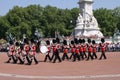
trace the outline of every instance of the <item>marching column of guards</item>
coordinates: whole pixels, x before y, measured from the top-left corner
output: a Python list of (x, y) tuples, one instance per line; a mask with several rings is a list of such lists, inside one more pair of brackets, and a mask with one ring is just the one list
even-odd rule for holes
[[(97, 53), (96, 44), (95, 40), (88, 39), (86, 44), (86, 42), (85, 39), (79, 39), (75, 38), (75, 39), (70, 41), (70, 44), (67, 44), (67, 40), (65, 38), (62, 43), (61, 43), (59, 39), (57, 38), (58, 39), (53, 39), (51, 44), (49, 40), (46, 40), (46, 45), (44, 45), (48, 48), (48, 52), (47, 50), (44, 60), (45, 63), (47, 60), (47, 59), (51, 62), (56, 63), (56, 59), (57, 60), (60, 62), (64, 61), (66, 59), (70, 61), (71, 61), (75, 62), (76, 60), (79, 61), (83, 60), (87, 60), (87, 61), (91, 59), (91, 60), (96, 59), (98, 58)], [(28, 39), (24, 39), (24, 44), (21, 45), (19, 42), (12, 43), (14, 42), (12, 41), (9, 42), (10, 46), (9, 47), (9, 51), (7, 53), (8, 57), (8, 61), (7, 59), (6, 63), (10, 63), (11, 59), (13, 63), (21, 62), (20, 63), (20, 64), (24, 64), (27, 60), (27, 64), (30, 65), (32, 64), (32, 60), (33, 62), (34, 60), (35, 64), (38, 64), (38, 59), (37, 61), (38, 56), (36, 59), (36, 52), (38, 49), (39, 48), (37, 44), (39, 44), (34, 41), (34, 39), (31, 39), (31, 43), (30, 45)], [(106, 50), (106, 46), (104, 38), (102, 38), (101, 41), (100, 45), (101, 53), (99, 60), (103, 59), (101, 58), (107, 59), (105, 52)]]

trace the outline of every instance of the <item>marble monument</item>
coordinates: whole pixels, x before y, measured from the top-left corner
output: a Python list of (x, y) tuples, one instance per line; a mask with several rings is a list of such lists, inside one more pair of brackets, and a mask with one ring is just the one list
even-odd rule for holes
[(92, 3), (93, 5), (93, 0), (79, 0), (78, 5), (79, 3), (79, 16), (77, 18), (76, 22), (76, 26), (73, 33), (75, 37), (76, 36), (90, 37), (94, 37), (99, 38), (103, 37), (103, 34), (101, 32), (99, 26), (98, 28), (98, 23), (96, 19), (93, 14)]

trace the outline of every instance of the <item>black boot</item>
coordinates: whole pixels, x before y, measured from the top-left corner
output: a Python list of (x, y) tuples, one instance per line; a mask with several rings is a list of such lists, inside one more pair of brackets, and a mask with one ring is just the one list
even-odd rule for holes
[(6, 63), (10, 63), (11, 58), (9, 58), (7, 62), (6, 60)]

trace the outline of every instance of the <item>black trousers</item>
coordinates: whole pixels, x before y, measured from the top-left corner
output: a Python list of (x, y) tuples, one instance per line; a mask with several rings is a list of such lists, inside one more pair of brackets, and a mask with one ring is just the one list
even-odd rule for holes
[(44, 62), (48, 61), (47, 60), (48, 57), (49, 61), (51, 61), (51, 59), (49, 53), (45, 56)]
[(28, 54), (26, 55), (24, 55), (23, 60), (24, 63), (25, 61), (25, 57), (29, 65), (31, 64), (31, 60), (29, 58)]
[(73, 56), (74, 59), (74, 52), (70, 55), (70, 60)]
[(80, 57), (78, 53), (77, 55), (75, 52), (73, 61), (76, 61), (76, 57), (80, 62)]
[(5, 63), (10, 63), (11, 59), (13, 60), (13, 63), (16, 63), (16, 60), (14, 55), (10, 55), (7, 57), (9, 57), (8, 61)]
[(51, 59), (52, 61), (55, 56), (56, 52), (53, 52)]
[(57, 50), (55, 54), (54, 53), (55, 57), (53, 61), (54, 64), (58, 58), (59, 62), (61, 62), (60, 55), (59, 57), (59, 52)]
[(93, 57), (90, 51), (89, 53), (88, 51), (88, 55), (87, 59), (88, 61), (90, 57), (93, 61)]
[(101, 60), (103, 56), (105, 60), (106, 58), (107, 60), (107, 58), (105, 54), (106, 53), (102, 51), (101, 55), (99, 59)]
[(80, 52), (80, 56), (83, 60), (84, 58), (83, 52)]
[(68, 61), (69, 59), (69, 58), (67, 54), (68, 53), (63, 53), (62, 60), (65, 60), (65, 57)]
[(92, 55), (94, 59), (97, 59), (96, 51), (95, 53), (94, 51)]
[(23, 64), (24, 63), (22, 59), (19, 57), (21, 56), (17, 57), (16, 55), (16, 64), (19, 59), (20, 64)]
[(35, 64), (38, 64), (38, 62), (35, 56), (36, 55), (30, 55), (30, 60), (31, 58), (30, 63), (31, 64), (34, 59)]

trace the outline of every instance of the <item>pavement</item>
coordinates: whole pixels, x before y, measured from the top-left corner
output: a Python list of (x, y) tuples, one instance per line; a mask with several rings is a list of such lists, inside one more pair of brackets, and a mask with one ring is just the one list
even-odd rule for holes
[[(48, 62), (50, 61), (44, 62), (44, 60), (45, 54), (36, 54), (37, 59), (39, 62), (40, 63), (36, 64), (34, 62), (30, 65), (22, 64), (24, 65), (19, 64), (5, 63), (5, 60), (6, 62), (8, 58), (6, 54), (7, 53), (0, 53), (0, 80), (120, 80), (120, 52), (106, 52), (107, 58), (106, 60), (98, 60), (98, 59), (86, 61), (87, 60), (75, 61), (77, 62), (72, 62), (72, 60), (67, 60), (60, 62), (62, 63), (56, 62), (57, 63)], [(100, 57), (100, 53), (97, 53), (98, 57)], [(62, 56), (62, 55), (63, 54), (59, 55)], [(70, 57), (70, 54), (69, 55)]]

